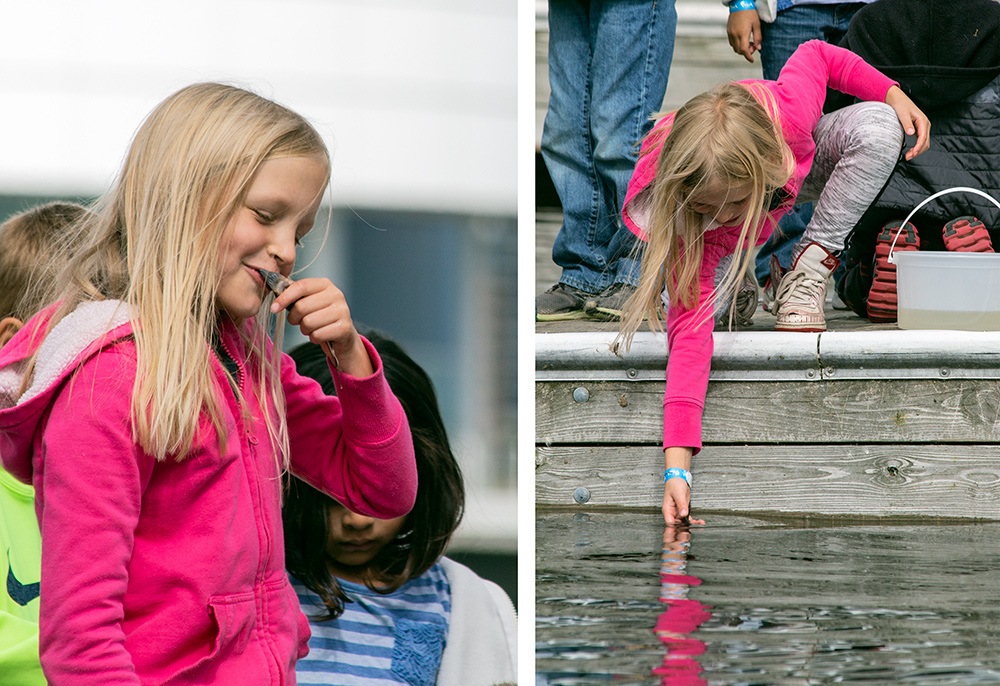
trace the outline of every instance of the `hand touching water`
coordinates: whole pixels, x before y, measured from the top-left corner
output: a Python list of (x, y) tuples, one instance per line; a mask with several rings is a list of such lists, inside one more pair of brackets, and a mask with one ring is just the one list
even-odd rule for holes
[[(690, 519), (689, 509), (691, 490), (686, 481), (680, 478), (672, 478), (664, 482), (664, 493), (662, 507), (662, 511), (666, 525), (695, 523), (696, 524), (704, 524), (704, 520)], [(685, 447), (671, 447), (664, 450), (666, 469), (675, 468), (689, 470), (693, 449)]]

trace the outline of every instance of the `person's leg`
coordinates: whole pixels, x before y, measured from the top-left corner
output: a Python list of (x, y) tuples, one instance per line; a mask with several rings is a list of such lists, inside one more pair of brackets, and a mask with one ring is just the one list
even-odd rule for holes
[(775, 303), (777, 318), (776, 330), (825, 330), (824, 308), (827, 279), (839, 263), (836, 257), (843, 248), (847, 236), (884, 186), (898, 159), (903, 140), (902, 128), (892, 108), (882, 103), (867, 102), (854, 105), (822, 117), (814, 131), (817, 148), (812, 167), (800, 193), (800, 199), (815, 201), (813, 216), (802, 237), (793, 249), (793, 269), (782, 278)]
[(637, 158), (639, 144), (652, 126), (651, 115), (660, 109), (666, 89), (672, 58), (676, 28), (676, 11), (673, 0), (594, 0), (593, 47), (591, 130), (594, 144), (593, 157), (601, 198), (597, 220), (595, 245), (599, 246), (605, 263), (605, 287), (600, 295), (587, 303), (588, 314), (601, 318), (615, 318), (638, 282), (640, 267), (639, 253), (635, 252), (638, 241), (621, 220), (621, 208)]
[(816, 153), (813, 164), (800, 192), (800, 198), (815, 201), (814, 214), (802, 239), (793, 252), (796, 258), (810, 241), (819, 243), (830, 252), (839, 253), (848, 234), (881, 191), (898, 161), (904, 137), (901, 125), (893, 109), (884, 103), (864, 102), (824, 115), (814, 130)]
[(638, 146), (654, 124), (651, 117), (662, 105), (672, 60), (677, 19), (674, 0), (597, 0), (593, 5), (600, 18), (595, 27), (591, 126), (595, 145), (593, 155), (598, 178), (602, 187), (602, 202), (598, 224), (601, 237), (607, 239), (608, 263), (616, 268), (610, 276), (613, 282), (635, 285), (638, 281), (638, 262), (629, 258), (635, 238), (621, 220), (621, 210), (631, 176), (638, 158)]
[[(818, 39), (837, 45), (843, 37), (854, 14), (865, 3), (841, 3), (834, 5), (797, 5), (779, 12), (773, 23), (761, 23), (762, 37), (760, 56), (765, 80), (777, 80), (781, 69), (798, 46), (809, 40)], [(813, 208), (812, 203), (800, 203), (781, 219), (778, 229), (758, 251), (755, 270), (758, 282), (767, 285), (770, 278), (770, 257), (774, 255), (782, 269), (787, 270), (791, 266), (792, 248), (800, 239), (812, 216)]]
[(536, 318), (577, 318), (583, 316), (584, 296), (601, 291), (600, 275), (603, 265), (591, 264), (593, 228), (598, 212), (599, 191), (591, 158), (590, 115), (590, 90), (592, 54), (590, 38), (590, 0), (551, 0), (548, 4), (549, 39), (548, 52), (548, 72), (551, 91), (541, 141), (541, 153), (563, 208), (563, 224), (555, 240), (552, 253), (553, 261), (563, 269), (559, 284), (536, 298)]
[[(833, 11), (826, 5), (798, 5), (778, 12), (774, 22), (761, 24), (762, 37), (760, 55), (764, 80), (777, 80), (781, 70), (793, 52), (804, 42), (814, 39), (824, 39)], [(758, 282), (767, 285), (770, 277), (770, 260), (772, 255), (776, 256), (782, 269), (789, 269), (791, 262), (791, 249), (800, 238), (812, 214), (812, 203), (799, 203), (780, 220), (778, 229), (761, 247), (757, 254), (755, 271)], [(778, 284), (771, 284), (772, 292)]]

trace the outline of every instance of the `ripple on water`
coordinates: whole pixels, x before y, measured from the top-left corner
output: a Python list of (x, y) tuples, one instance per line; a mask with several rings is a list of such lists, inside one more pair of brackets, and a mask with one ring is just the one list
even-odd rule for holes
[[(685, 686), (689, 684), (1000, 684), (1000, 524), (856, 526), (804, 526), (732, 517), (711, 517), (707, 526), (693, 529), (685, 540), (672, 539), (665, 545), (660, 515), (623, 513), (590, 515), (545, 514), (538, 517), (536, 535), (536, 683), (569, 686), (604, 683)], [(694, 606), (698, 621), (688, 624), (666, 621), (689, 616)]]

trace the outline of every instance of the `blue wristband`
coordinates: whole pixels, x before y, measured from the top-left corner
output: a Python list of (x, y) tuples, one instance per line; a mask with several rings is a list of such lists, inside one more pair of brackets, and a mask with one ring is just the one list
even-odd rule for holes
[(744, 10), (755, 10), (756, 8), (754, 0), (733, 0), (729, 4), (729, 12), (731, 13)]
[(681, 478), (685, 480), (690, 488), (691, 487), (692, 481), (692, 476), (690, 471), (678, 468), (672, 468), (665, 470), (665, 482), (672, 478)]

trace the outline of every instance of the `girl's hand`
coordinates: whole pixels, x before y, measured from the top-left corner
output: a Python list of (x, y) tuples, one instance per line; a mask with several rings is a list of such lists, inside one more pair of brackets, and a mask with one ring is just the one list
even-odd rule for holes
[(905, 159), (910, 161), (928, 149), (929, 145), (929, 137), (930, 123), (927, 117), (899, 87), (894, 85), (886, 93), (885, 102), (894, 109), (902, 125), (904, 132), (908, 135), (917, 135), (916, 144), (905, 154)]
[(307, 278), (295, 282), (277, 296), (271, 306), (271, 311), (275, 313), (287, 307), (288, 322), (296, 327), (314, 343), (330, 349), (335, 357), (333, 361), (340, 371), (359, 378), (371, 375), (374, 371), (366, 348), (353, 324), (344, 294), (329, 279), (323, 278)]
[(743, 55), (748, 62), (753, 63), (753, 52), (761, 50), (761, 27), (758, 12), (754, 9), (731, 12), (727, 22), (727, 32), (729, 42), (735, 53)]
[[(685, 480), (680, 478), (671, 478), (664, 483), (664, 493), (662, 507), (662, 511), (666, 525), (685, 524), (704, 524), (704, 520), (695, 520), (689, 518), (690, 488)], [(665, 469), (678, 468), (689, 470), (693, 449), (684, 447), (670, 447), (665, 450)]]

